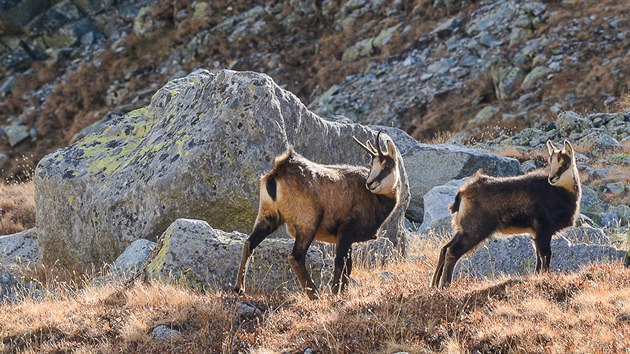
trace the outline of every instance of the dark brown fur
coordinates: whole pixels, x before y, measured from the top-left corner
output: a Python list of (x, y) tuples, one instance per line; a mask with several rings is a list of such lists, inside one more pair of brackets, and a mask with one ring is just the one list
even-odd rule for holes
[(479, 172), (474, 176), (460, 189), (450, 210), (457, 215), (452, 219), (456, 233), (452, 240), (442, 248), (432, 283), (433, 286), (449, 286), (454, 266), (459, 258), (494, 233), (512, 234), (526, 232), (532, 235), (537, 254), (536, 272), (548, 271), (551, 257), (550, 245), (552, 236), (559, 231), (573, 225), (579, 212), (579, 202), (581, 195), (579, 180), (576, 176), (574, 191), (565, 188), (554, 186), (549, 183), (549, 173), (542, 169), (523, 176), (502, 178), (490, 177)]

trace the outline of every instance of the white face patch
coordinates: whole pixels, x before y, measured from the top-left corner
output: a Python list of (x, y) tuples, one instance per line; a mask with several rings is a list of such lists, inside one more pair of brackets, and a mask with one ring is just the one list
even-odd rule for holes
[[(388, 160), (387, 158), (381, 162), (377, 156), (372, 161), (370, 173), (366, 181), (366, 186), (372, 193), (379, 194), (389, 194), (393, 192), (399, 181), (396, 164), (394, 164), (390, 167), (386, 167)], [(380, 176), (383, 171), (389, 169), (391, 171), (385, 176)], [(392, 163), (391, 158), (388, 163)], [(383, 179), (378, 180), (379, 178)]]
[(560, 150), (554, 149), (550, 158), (550, 169), (548, 181), (552, 185), (558, 187), (562, 187), (572, 191), (575, 183), (574, 166), (574, 162), (571, 155), (567, 154), (564, 150)]

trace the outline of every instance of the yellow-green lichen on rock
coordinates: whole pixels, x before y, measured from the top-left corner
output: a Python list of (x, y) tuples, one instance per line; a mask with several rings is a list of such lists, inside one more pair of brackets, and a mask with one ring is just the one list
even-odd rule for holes
[[(223, 70), (214, 75), (204, 70), (198, 70), (185, 77), (172, 80), (154, 94), (149, 105), (109, 121), (98, 130), (72, 145), (47, 156), (38, 164), (35, 176), (37, 207), (37, 225), (44, 248), (51, 244), (52, 250), (44, 250), (52, 263), (59, 244), (66, 249), (58, 253), (73, 260), (82, 266), (113, 260), (123, 247), (138, 239), (156, 240), (173, 221), (179, 218), (205, 219), (213, 228), (250, 233), (257, 213), (259, 188), (259, 177), (272, 167), (274, 157), (292, 145), (307, 158), (324, 163), (364, 163), (361, 149), (349, 149), (347, 136), (374, 137), (375, 131), (357, 125), (326, 122), (309, 112), (295, 96), (283, 90), (264, 74)], [(150, 265), (154, 271), (162, 271), (163, 252)]]

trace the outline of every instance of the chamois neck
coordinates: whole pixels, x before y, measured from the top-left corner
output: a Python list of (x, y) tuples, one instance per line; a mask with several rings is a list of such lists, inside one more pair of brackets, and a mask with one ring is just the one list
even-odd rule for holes
[(574, 165), (562, 176), (560, 181), (554, 185), (558, 188), (562, 188), (579, 197), (581, 194), (581, 185), (578, 171), (576, 166)]

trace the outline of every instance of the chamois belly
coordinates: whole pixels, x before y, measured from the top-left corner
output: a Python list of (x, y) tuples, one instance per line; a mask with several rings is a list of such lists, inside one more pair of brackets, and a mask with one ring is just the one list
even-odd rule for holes
[(315, 240), (321, 241), (322, 242), (333, 243), (337, 243), (337, 236), (330, 233), (324, 230), (318, 230), (316, 234), (315, 235)]
[(509, 226), (507, 227), (503, 227), (496, 230), (495, 235), (497, 234), (501, 236), (508, 236), (518, 234), (528, 234), (532, 236), (533, 237), (535, 237), (535, 233), (534, 231), (531, 227)]

